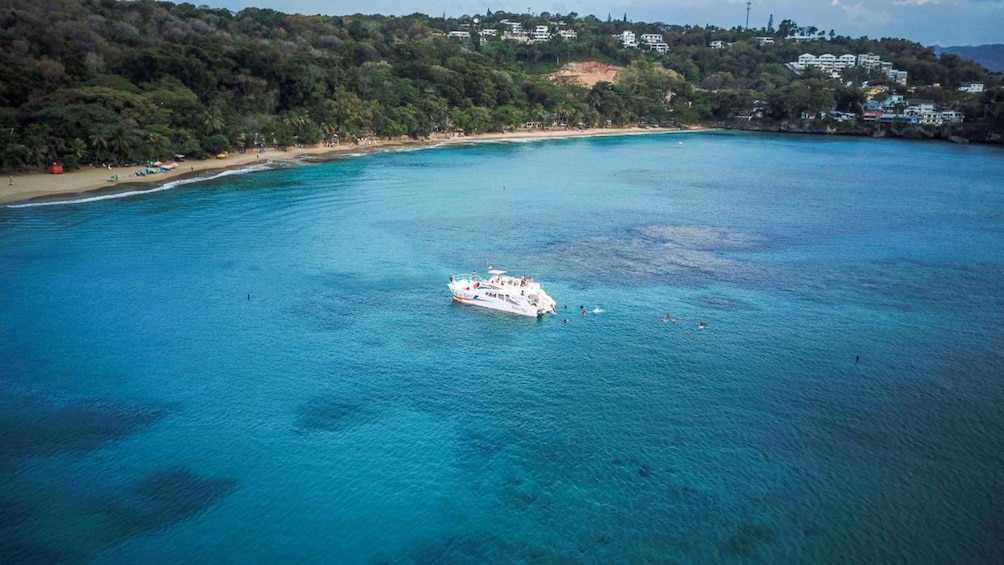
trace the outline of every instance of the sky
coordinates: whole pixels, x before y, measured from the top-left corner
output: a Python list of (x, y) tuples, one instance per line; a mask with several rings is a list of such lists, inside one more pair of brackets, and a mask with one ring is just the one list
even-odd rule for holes
[[(765, 27), (771, 14), (776, 27), (783, 19), (791, 19), (801, 26), (813, 26), (828, 32), (831, 28), (839, 35), (876, 38), (889, 37), (905, 38), (927, 45), (947, 46), (1004, 43), (1004, 0), (750, 0), (750, 27)], [(452, 17), (481, 14), (489, 10), (494, 11), (566, 14), (574, 11), (581, 16), (594, 15), (605, 20), (608, 15), (620, 20), (626, 14), (629, 21), (662, 22), (669, 24), (714, 25), (727, 28), (746, 23), (746, 0), (549, 0), (398, 0), (238, 0), (187, 0), (195, 4), (226, 8), (236, 11), (248, 7), (268, 8), (289, 13), (338, 15), (363, 14), (403, 15), (415, 13)]]

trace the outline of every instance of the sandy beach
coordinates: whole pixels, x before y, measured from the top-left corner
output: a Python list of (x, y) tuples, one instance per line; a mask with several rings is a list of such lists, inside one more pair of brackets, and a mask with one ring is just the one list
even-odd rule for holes
[(336, 158), (343, 155), (392, 149), (407, 146), (423, 147), (475, 143), (484, 141), (609, 136), (635, 134), (654, 134), (688, 130), (631, 127), (633, 128), (601, 128), (577, 130), (540, 130), (482, 134), (473, 136), (445, 135), (423, 139), (364, 140), (359, 143), (345, 142), (334, 146), (296, 147), (283, 151), (271, 148), (262, 153), (250, 151), (242, 154), (235, 152), (226, 157), (201, 160), (185, 160), (170, 171), (137, 177), (136, 172), (142, 170), (142, 166), (102, 168), (88, 166), (61, 174), (48, 174), (43, 171), (10, 175), (0, 185), (0, 204), (34, 201), (61, 201), (84, 198), (106, 193), (119, 193), (152, 190), (171, 181), (194, 177), (206, 177), (225, 170), (242, 168), (265, 163), (310, 158), (318, 160)]

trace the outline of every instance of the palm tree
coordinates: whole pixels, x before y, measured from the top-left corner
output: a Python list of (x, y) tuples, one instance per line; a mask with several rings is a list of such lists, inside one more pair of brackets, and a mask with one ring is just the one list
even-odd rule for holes
[(219, 109), (214, 107), (203, 113), (202, 122), (204, 132), (207, 136), (215, 134), (221, 131), (225, 124), (223, 117)]
[(293, 113), (283, 119), (283, 123), (298, 133), (301, 133), (304, 128), (311, 122), (310, 118), (306, 112), (301, 110)]
[(26, 133), (26, 138), (24, 144), (25, 150), (25, 163), (30, 166), (37, 167), (41, 167), (45, 161), (47, 156), (47, 148), (40, 137)]
[(66, 154), (67, 160), (71, 161), (71, 165), (75, 167), (85, 160), (87, 153), (87, 144), (81, 138), (75, 138), (70, 141), (66, 148)]
[(108, 136), (108, 147), (120, 161), (127, 161), (140, 140), (134, 131), (126, 128), (121, 125), (116, 125), (110, 132)]
[(101, 130), (96, 131), (89, 136), (89, 140), (94, 152), (95, 159), (102, 160), (104, 153), (108, 148), (108, 132), (106, 128), (102, 128)]

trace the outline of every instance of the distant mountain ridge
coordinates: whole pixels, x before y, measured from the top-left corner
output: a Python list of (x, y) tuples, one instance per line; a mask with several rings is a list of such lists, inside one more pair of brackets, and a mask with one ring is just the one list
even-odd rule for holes
[(951, 53), (956, 54), (963, 58), (977, 62), (992, 72), (1004, 72), (1004, 44), (988, 44), (976, 46), (957, 46), (945, 47), (935, 46), (935, 51), (939, 58), (942, 53)]

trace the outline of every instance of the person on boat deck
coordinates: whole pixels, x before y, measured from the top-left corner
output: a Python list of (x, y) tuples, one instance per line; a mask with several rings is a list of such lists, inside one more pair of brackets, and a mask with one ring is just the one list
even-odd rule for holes
[(454, 275), (452, 274), (450, 274), (450, 278), (449, 279), (451, 283), (454, 282)]

